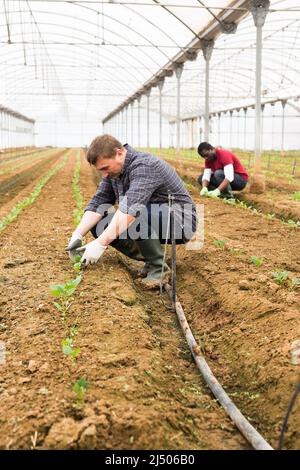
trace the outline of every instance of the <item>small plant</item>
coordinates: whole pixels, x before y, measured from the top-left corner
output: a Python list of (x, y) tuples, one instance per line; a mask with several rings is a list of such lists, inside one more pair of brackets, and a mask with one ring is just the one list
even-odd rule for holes
[[(81, 271), (82, 267), (82, 265), (80, 261), (76, 261), (76, 259), (75, 260), (75, 261), (73, 265), (73, 269), (78, 273)], [(78, 255), (77, 255), (76, 256), (77, 259), (77, 256), (79, 256), (79, 260), (80, 259), (82, 258)]]
[(71, 361), (74, 362), (80, 352), (80, 348), (75, 348), (74, 345), (74, 337), (75, 339), (77, 333), (76, 328), (77, 327), (72, 327), (70, 331), (70, 333), (69, 337), (63, 339), (61, 344), (62, 346), (62, 352), (70, 357)]
[(272, 275), (276, 283), (280, 285), (284, 285), (288, 279), (289, 273), (285, 271), (280, 271), (278, 272), (273, 272)]
[(70, 298), (73, 294), (81, 281), (81, 276), (79, 275), (73, 280), (71, 280), (64, 284), (58, 284), (50, 286), (50, 291), (53, 296), (59, 298), (61, 302), (54, 302), (55, 307), (61, 312), (63, 321), (65, 321), (69, 310), (72, 304)]
[(290, 279), (289, 286), (289, 290), (292, 291), (300, 285), (300, 281), (299, 279), (295, 277), (295, 278)]
[(216, 246), (222, 249), (223, 250), (224, 250), (226, 246), (226, 242), (225, 240), (215, 239), (213, 242), (215, 246)]
[(243, 252), (241, 249), (235, 249), (234, 247), (230, 247), (230, 254), (234, 256), (238, 256), (238, 257), (242, 256)]
[(291, 219), (290, 219), (284, 224), (286, 225), (290, 228), (300, 228), (300, 221), (295, 221)]
[(259, 258), (255, 256), (251, 256), (250, 259), (250, 263), (251, 263), (257, 267), (260, 267), (263, 263), (263, 259), (261, 258)]
[(78, 379), (73, 386), (73, 390), (76, 394), (76, 399), (77, 397), (76, 403), (76, 407), (80, 408), (83, 406), (84, 400), (84, 396), (86, 392), (88, 387), (88, 383), (86, 379), (82, 378)]
[(300, 191), (296, 191), (293, 195), (292, 198), (293, 196), (293, 200), (298, 201), (300, 201)]
[(273, 213), (269, 213), (265, 215), (265, 218), (268, 220), (274, 220), (275, 216), (275, 214)]

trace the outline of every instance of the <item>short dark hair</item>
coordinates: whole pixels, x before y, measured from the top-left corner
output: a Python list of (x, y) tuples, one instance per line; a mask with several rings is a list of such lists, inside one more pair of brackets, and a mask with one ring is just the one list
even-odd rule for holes
[(95, 165), (99, 157), (100, 158), (111, 158), (115, 157), (117, 149), (123, 149), (123, 145), (114, 137), (110, 135), (106, 134), (105, 135), (99, 136), (94, 139), (90, 145), (87, 154), (87, 160), (91, 165)]
[(198, 149), (198, 153), (201, 157), (202, 156), (201, 154), (203, 150), (214, 150), (214, 147), (210, 144), (206, 142), (203, 142), (199, 144)]

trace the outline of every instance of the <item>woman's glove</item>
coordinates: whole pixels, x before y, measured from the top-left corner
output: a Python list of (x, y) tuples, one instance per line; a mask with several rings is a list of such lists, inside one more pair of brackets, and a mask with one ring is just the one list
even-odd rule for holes
[(84, 251), (83, 255), (80, 261), (80, 262), (85, 264), (85, 266), (86, 266), (91, 263), (92, 264), (97, 262), (103, 254), (107, 247), (108, 246), (104, 246), (99, 243), (98, 239), (95, 240), (85, 245), (78, 248), (76, 249), (77, 253)]

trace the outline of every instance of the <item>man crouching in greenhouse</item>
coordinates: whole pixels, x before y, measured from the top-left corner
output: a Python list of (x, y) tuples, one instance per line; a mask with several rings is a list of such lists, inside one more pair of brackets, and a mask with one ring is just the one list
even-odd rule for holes
[(215, 148), (207, 142), (202, 142), (198, 147), (198, 154), (205, 159), (205, 167), (203, 175), (199, 176), (198, 181), (202, 188), (200, 195), (214, 198), (221, 197), (228, 199), (234, 198), (232, 191), (233, 190), (239, 191), (245, 188), (248, 180), (248, 175), (245, 169), (237, 157), (232, 153), (226, 150), (218, 148)]
[[(86, 266), (99, 260), (109, 245), (131, 258), (145, 262), (144, 266), (140, 273), (143, 285), (148, 288), (155, 288), (167, 280), (170, 270), (164, 261), (161, 243), (170, 243), (174, 231), (174, 237), (176, 244), (185, 243), (191, 239), (196, 230), (196, 208), (190, 196), (181, 179), (172, 167), (164, 161), (151, 154), (136, 151), (127, 144), (123, 145), (115, 138), (109, 135), (104, 135), (95, 138), (88, 149), (87, 156), (88, 162), (101, 172), (103, 177), (96, 192), (85, 209), (84, 215), (72, 236), (67, 247), (71, 257), (80, 252), (84, 252), (81, 260)], [(96, 239), (82, 247), (82, 240), (89, 230)], [(171, 209), (174, 215), (174, 230), (171, 235), (169, 221)], [(113, 207), (116, 203), (120, 204), (117, 210)]]

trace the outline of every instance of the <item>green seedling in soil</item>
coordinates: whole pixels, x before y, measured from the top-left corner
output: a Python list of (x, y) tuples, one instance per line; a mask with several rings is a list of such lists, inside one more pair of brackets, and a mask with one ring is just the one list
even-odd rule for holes
[(223, 250), (225, 249), (226, 245), (226, 241), (224, 240), (215, 239), (213, 242), (215, 246), (216, 246), (222, 249)]
[(298, 201), (300, 201), (300, 191), (296, 191), (293, 195), (293, 200)]
[(84, 400), (84, 396), (86, 392), (88, 387), (88, 383), (86, 379), (82, 378), (78, 379), (73, 386), (73, 390), (76, 394), (76, 398), (77, 398), (75, 407), (81, 408), (83, 406)]
[(251, 263), (257, 267), (260, 267), (263, 263), (263, 259), (261, 258), (259, 258), (255, 256), (251, 256), (250, 259), (250, 263)]
[(300, 284), (300, 280), (299, 279), (295, 277), (296, 278), (292, 278), (289, 283), (290, 284), (289, 289), (291, 291), (292, 291), (297, 288)]
[(288, 279), (289, 273), (285, 271), (280, 271), (278, 272), (273, 272), (272, 275), (275, 281), (278, 285), (284, 285)]
[(65, 321), (69, 310), (72, 304), (70, 298), (74, 293), (77, 287), (81, 281), (81, 277), (79, 274), (75, 279), (63, 284), (50, 285), (50, 291), (53, 296), (59, 298), (61, 302), (54, 302), (55, 307), (60, 311), (62, 315), (62, 319)]
[(243, 252), (241, 249), (235, 249), (234, 247), (230, 247), (230, 254), (235, 255), (233, 256), (238, 256), (238, 257), (242, 256)]
[(73, 265), (73, 269), (78, 273), (81, 271), (82, 267), (82, 265), (80, 261), (79, 262), (75, 262)]
[(275, 214), (273, 213), (269, 213), (265, 215), (265, 218), (268, 220), (274, 220), (275, 216)]
[(80, 352), (80, 348), (74, 348), (74, 344), (73, 339), (72, 337), (66, 337), (68, 338), (64, 338), (61, 343), (62, 347), (62, 352), (70, 357), (71, 361), (74, 362)]
[(284, 224), (286, 225), (290, 228), (300, 228), (300, 221), (295, 221), (291, 219), (290, 219)]

